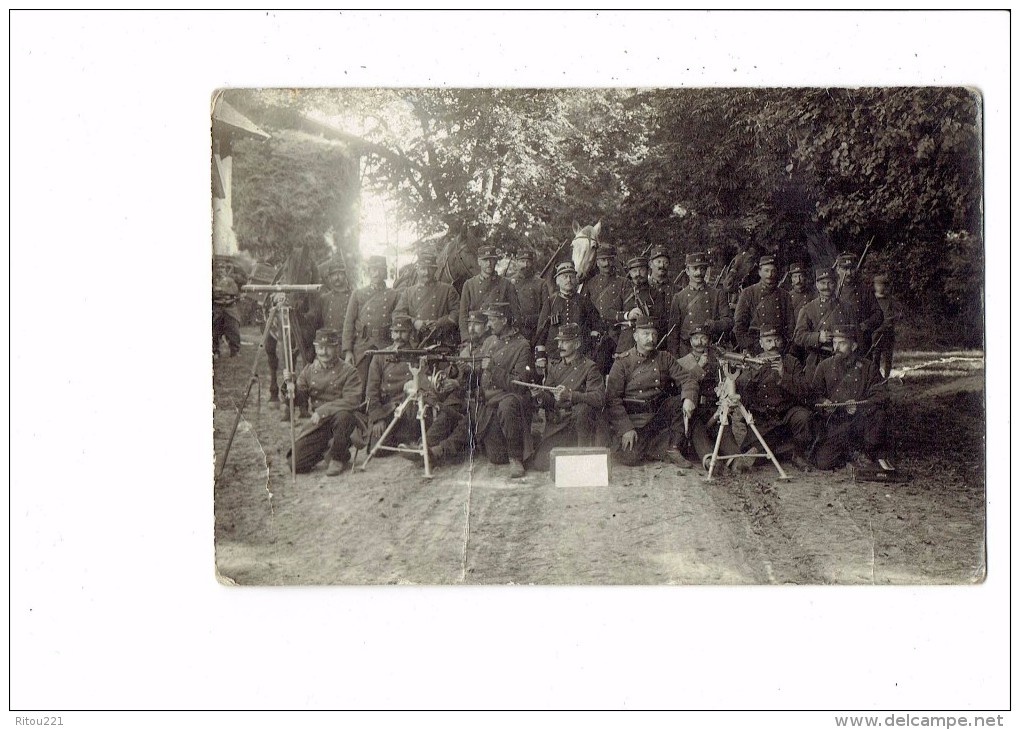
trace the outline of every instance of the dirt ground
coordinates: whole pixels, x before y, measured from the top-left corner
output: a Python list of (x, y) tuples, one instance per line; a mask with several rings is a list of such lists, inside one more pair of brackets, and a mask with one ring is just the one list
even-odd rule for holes
[[(615, 466), (609, 488), (556, 488), (547, 473), (530, 472), (520, 481), (505, 480), (507, 467), (492, 466), (483, 457), (459, 466), (438, 468), (432, 481), (423, 479), (421, 468), (399, 457), (374, 458), (367, 470), (326, 478), (324, 464), (293, 482), (284, 456), (291, 437), (276, 405), (267, 403), (268, 372), (261, 356), (262, 404), (258, 409), (255, 389), (244, 412), (221, 479), (214, 486), (216, 568), (223, 582), (258, 585), (339, 584), (951, 584), (981, 582), (985, 573), (984, 369), (981, 352), (908, 352), (896, 354), (896, 370), (942, 360), (904, 373), (897, 391), (893, 431), (898, 465), (912, 479), (896, 484), (855, 481), (850, 470), (804, 474), (789, 466), (790, 481), (781, 481), (773, 467), (764, 463), (743, 477), (720, 475), (707, 482), (702, 472), (657, 463), (634, 468)], [(245, 328), (239, 357), (221, 357), (214, 365), (214, 443), (218, 465), (256, 356), (258, 332)]]

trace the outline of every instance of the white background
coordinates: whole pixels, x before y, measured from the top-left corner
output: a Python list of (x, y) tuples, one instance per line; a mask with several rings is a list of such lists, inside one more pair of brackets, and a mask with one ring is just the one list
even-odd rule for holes
[[(63, 714), (76, 728), (172, 724), (174, 719), (68, 712), (82, 709), (581, 708), (1004, 710), (1009, 704), (1009, 598), (1008, 371), (1009, 14), (1003, 13), (415, 13), (361, 12), (255, 13), (14, 13), (11, 22), (11, 353), (11, 707), (20, 715)], [(210, 178), (209, 103), (215, 87), (385, 85), (640, 86), (871, 85), (974, 85), (985, 94), (989, 392), (988, 579), (983, 585), (960, 587), (329, 588), (259, 589), (222, 587), (214, 579), (209, 333)], [(228, 715), (208, 720), (237, 727), (277, 725), (284, 717)], [(783, 715), (782, 727), (834, 726), (829, 716)], [(698, 718), (698, 726), (744, 726), (749, 717), (724, 723), (713, 715)], [(303, 714), (305, 726), (339, 721)]]

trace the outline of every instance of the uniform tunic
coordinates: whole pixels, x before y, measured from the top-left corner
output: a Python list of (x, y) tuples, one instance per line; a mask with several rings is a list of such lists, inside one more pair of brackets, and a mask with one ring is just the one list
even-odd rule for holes
[(590, 345), (590, 332), (598, 329), (599, 321), (598, 312), (588, 298), (578, 293), (568, 296), (558, 292), (543, 302), (538, 322), (538, 327), (532, 345), (545, 345), (548, 353), (554, 358), (558, 358), (555, 338), (564, 324), (576, 324), (580, 327), (581, 333), (582, 351), (587, 351)]
[(846, 355), (836, 355), (820, 363), (814, 372), (812, 387), (815, 397), (833, 402), (858, 401), (868, 400), (872, 402), (825, 411), (826, 430), (815, 452), (815, 460), (820, 469), (830, 469), (840, 464), (850, 450), (861, 449), (874, 458), (883, 458), (887, 456), (886, 414), (883, 405), (885, 398), (884, 382), (877, 366), (856, 353)]
[(414, 320), (422, 320), (428, 322), (436, 322), (441, 320), (455, 325), (458, 321), (459, 311), (459, 296), (451, 284), (437, 282), (418, 284), (402, 291), (394, 312), (408, 315)]
[(479, 354), (489, 359), (483, 366), (481, 385), (484, 401), (479, 413), (476, 432), (483, 441), (489, 458), (494, 463), (505, 463), (507, 457), (523, 460), (530, 449), (530, 400), (522, 397), (528, 390), (510, 384), (512, 380), (529, 381), (534, 366), (531, 345), (513, 328), (508, 328), (501, 336), (491, 335), (484, 343)]
[(615, 311), (610, 308), (605, 308), (602, 303), (603, 294), (609, 290), (611, 299), (614, 293), (618, 298), (625, 287), (629, 288), (629, 282), (623, 277), (612, 273), (606, 274), (598, 273), (586, 282), (582, 288), (582, 294), (588, 297), (595, 306), (600, 316), (604, 321), (608, 321), (611, 325), (615, 318)]
[(854, 276), (850, 274), (839, 289), (839, 299), (848, 318), (847, 322), (857, 325), (859, 333), (858, 345), (865, 351), (870, 347), (872, 333), (881, 326), (883, 319), (883, 312), (874, 294), (873, 288), (863, 286)]
[(678, 292), (672, 299), (668, 324), (672, 330), (669, 337), (669, 351), (675, 354), (688, 351), (691, 332), (695, 326), (708, 325), (713, 335), (718, 336), (730, 330), (734, 326), (725, 292), (720, 289), (714, 289), (704, 284), (698, 289), (692, 284)]
[(794, 321), (796, 324), (801, 308), (818, 296), (818, 293), (806, 287), (804, 290), (799, 292), (791, 289), (789, 293), (794, 317)]
[(537, 396), (546, 413), (546, 425), (532, 462), (533, 467), (540, 470), (548, 470), (550, 450), (557, 447), (587, 447), (595, 445), (597, 424), (605, 403), (605, 380), (592, 360), (577, 354), (571, 363), (561, 360), (551, 363), (545, 384), (552, 387), (565, 386), (565, 399), (557, 401), (552, 393), (542, 390)]
[(329, 290), (321, 295), (322, 326), (343, 333), (347, 308), (352, 292), (348, 289), (341, 290)]
[[(790, 355), (782, 356), (784, 373), (781, 377), (770, 365), (753, 366), (742, 371), (737, 378), (736, 387), (743, 403), (755, 418), (755, 424), (764, 437), (777, 432), (780, 438), (792, 437), (792, 444), (787, 441), (769, 441), (770, 448), (778, 454), (792, 447), (802, 454), (810, 446), (813, 436), (813, 411), (806, 407), (812, 399), (811, 386), (801, 373), (799, 362)], [(749, 432), (742, 447), (746, 448), (758, 442), (753, 432)]]
[(770, 291), (765, 290), (764, 284), (760, 282), (741, 291), (736, 308), (733, 331), (737, 339), (738, 346), (746, 351), (760, 352), (759, 333), (765, 325), (777, 327), (783, 335), (787, 343), (792, 341), (796, 322), (793, 317), (792, 305), (789, 293), (776, 286)]
[(459, 326), (462, 341), (467, 341), (469, 337), (467, 318), (470, 312), (483, 309), (485, 305), (497, 302), (509, 302), (513, 324), (517, 323), (521, 316), (521, 308), (516, 289), (509, 279), (496, 274), (486, 279), (479, 274), (468, 279), (463, 286), (460, 301)]
[[(373, 422), (388, 418), (405, 397), (404, 386), (412, 377), (409, 363), (382, 355), (376, 355), (372, 359), (369, 369), (366, 397), (368, 404), (369, 421)], [(397, 352), (397, 345), (392, 345), (385, 350)]]
[(612, 321), (620, 325), (616, 349), (616, 353), (621, 354), (634, 347), (633, 331), (626, 314), (636, 307), (646, 313), (656, 321), (660, 338), (666, 334), (665, 324), (668, 304), (662, 300), (660, 295), (646, 284), (637, 288), (631, 282), (627, 282), (626, 286), (615, 292), (607, 289), (602, 298), (604, 307), (613, 314)]
[(215, 280), (213, 288), (212, 317), (212, 348), (214, 353), (218, 353), (220, 336), (226, 337), (231, 353), (238, 353), (240, 346), (240, 312), (237, 303), (240, 293), (237, 283), (232, 277), (224, 276)]
[(893, 297), (887, 295), (882, 297), (875, 296), (883, 313), (883, 322), (874, 332), (872, 336), (872, 354), (874, 361), (878, 364), (884, 376), (888, 377), (891, 370), (892, 358), (895, 342), (895, 321), (900, 317), (898, 304)]
[(523, 336), (530, 341), (533, 340), (538, 326), (541, 309), (548, 295), (546, 282), (537, 276), (531, 275), (524, 278), (512, 280), (518, 296), (521, 312), (521, 319), (517, 326)]
[(356, 369), (339, 358), (332, 366), (326, 366), (318, 359), (303, 368), (296, 381), (297, 398), (303, 402), (308, 401), (319, 416), (318, 423), (306, 422), (296, 434), (295, 445), (296, 471), (307, 472), (322, 459), (328, 448), (332, 458), (342, 462), (350, 461), (350, 436), (356, 424), (354, 413), (361, 403), (362, 383)]
[(372, 349), (383, 349), (390, 344), (390, 330), (392, 318), (400, 293), (384, 286), (377, 288), (369, 286), (357, 290), (351, 295), (346, 312), (342, 340), (342, 349), (344, 353), (353, 352), (356, 366), (364, 384), (367, 384), (369, 358), (364, 355), (366, 351)]
[(824, 329), (831, 334), (837, 324), (845, 324), (840, 303), (832, 297), (824, 303), (819, 296), (805, 305), (800, 310), (794, 334), (794, 342), (805, 351), (805, 374), (810, 377), (818, 363), (832, 354), (831, 340), (827, 343), (821, 343), (819, 333)]

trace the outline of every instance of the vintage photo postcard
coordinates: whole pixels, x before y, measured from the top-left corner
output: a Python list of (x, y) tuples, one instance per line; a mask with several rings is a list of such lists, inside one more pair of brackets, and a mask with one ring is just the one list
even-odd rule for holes
[(216, 572), (222, 582), (239, 585), (380, 584), (972, 584), (984, 580), (986, 511), (982, 97), (969, 87), (881, 88), (528, 89), (448, 88), (223, 89), (212, 97), (212, 350)]

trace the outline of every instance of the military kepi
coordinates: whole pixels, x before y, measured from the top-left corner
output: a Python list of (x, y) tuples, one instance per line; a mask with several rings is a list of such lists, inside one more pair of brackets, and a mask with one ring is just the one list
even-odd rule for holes
[(387, 269), (387, 262), (385, 256), (376, 255), (368, 257), (367, 264), (368, 268), (371, 269), (378, 268)]
[(478, 249), (477, 258), (480, 259), (499, 259), (500, 257), (495, 246), (483, 246)]
[(559, 276), (562, 274), (577, 274), (576, 270), (572, 261), (565, 261), (557, 264), (555, 271), (555, 276)]
[(579, 338), (581, 333), (579, 324), (573, 323), (569, 323), (560, 327), (558, 332), (554, 339), (557, 340), (571, 340)]
[(838, 324), (834, 327), (832, 336), (849, 340), (856, 340), (858, 333), (856, 325), (847, 323), (849, 324)]
[(634, 324), (634, 329), (657, 329), (657, 324), (655, 318), (647, 315), (639, 315)]
[(835, 275), (832, 269), (827, 267), (823, 268), (817, 268), (815, 272), (815, 280), (816, 282), (826, 278), (835, 281)]
[(635, 268), (642, 267), (648, 267), (648, 258), (643, 256), (636, 256), (628, 260), (627, 265), (628, 270)]
[(396, 331), (410, 331), (412, 328), (412, 318), (408, 315), (403, 313), (393, 314), (392, 321), (391, 330)]
[(509, 320), (511, 316), (511, 310), (509, 302), (491, 302), (486, 307), (481, 313), (488, 317), (500, 317)]
[(685, 259), (685, 265), (693, 267), (698, 266), (705, 266), (709, 265), (709, 260), (707, 254), (699, 252), (695, 252), (687, 255)]
[(702, 335), (711, 336), (711, 329), (709, 325), (705, 324), (698, 324), (693, 327), (690, 332), (690, 337), (693, 337), (695, 335)]
[(339, 346), (341, 341), (341, 334), (337, 330), (330, 328), (322, 328), (317, 330), (314, 342), (314, 344)]

